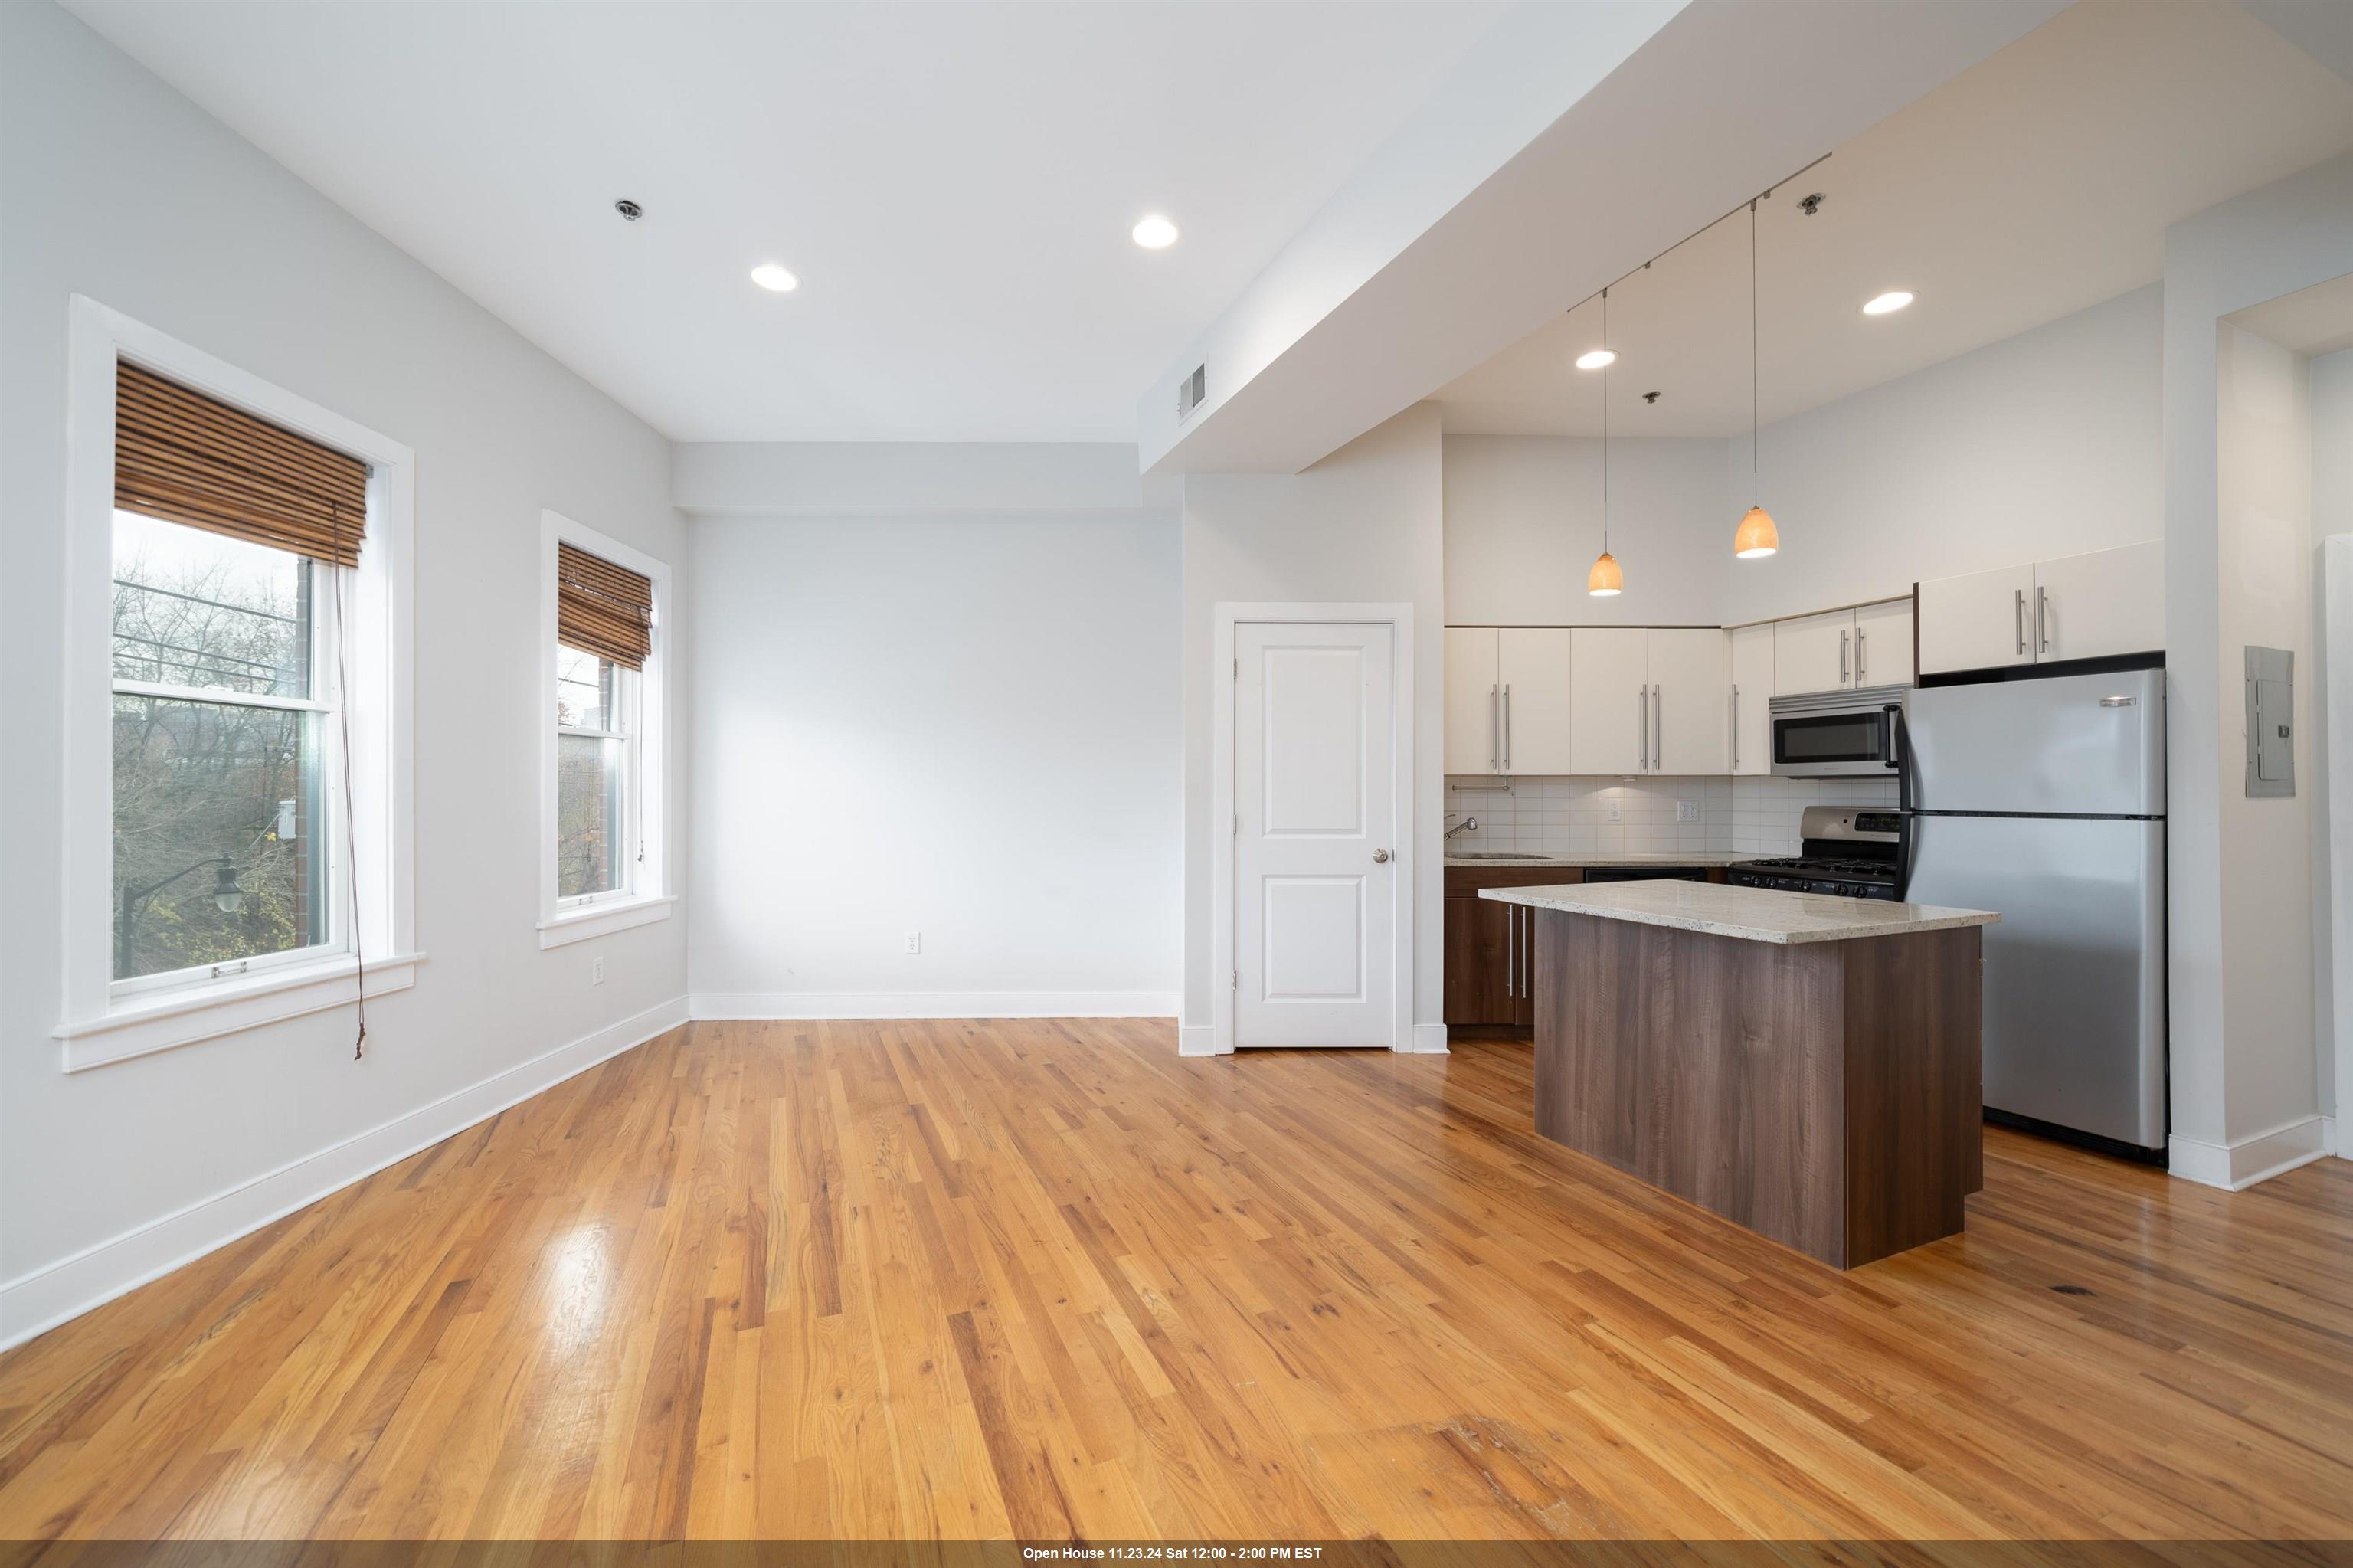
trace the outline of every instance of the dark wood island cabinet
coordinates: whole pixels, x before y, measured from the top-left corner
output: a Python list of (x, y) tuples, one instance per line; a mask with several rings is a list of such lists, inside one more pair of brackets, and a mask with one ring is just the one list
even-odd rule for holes
[(1539, 1133), (1831, 1266), (1849, 1268), (1960, 1231), (1965, 1197), (1982, 1184), (1980, 1075), (1981, 927), (1992, 913), (1683, 882), (1488, 888), (1482, 898), (1523, 909), (1532, 929), (1535, 1058), (1534, 1124)]

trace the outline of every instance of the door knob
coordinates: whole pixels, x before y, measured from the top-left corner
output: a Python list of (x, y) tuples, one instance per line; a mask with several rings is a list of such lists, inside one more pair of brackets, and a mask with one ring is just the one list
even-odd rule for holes
[(1376, 863), (1387, 863), (1391, 858), (1390, 852), (1384, 848), (1377, 848), (1373, 853), (1373, 859)]

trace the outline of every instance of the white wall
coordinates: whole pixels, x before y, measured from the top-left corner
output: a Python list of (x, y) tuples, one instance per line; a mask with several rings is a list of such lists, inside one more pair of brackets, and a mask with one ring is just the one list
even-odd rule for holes
[[(2332, 659), (2341, 667), (2353, 651), (2334, 646), (2328, 638), (2322, 584), (2324, 541), (2332, 535), (2353, 535), (2353, 349), (2312, 358), (2308, 369), (2311, 462), (2313, 597), (2309, 754), (2315, 783), (2310, 793), (2313, 865), (2323, 871), (2337, 863), (2328, 810), (2338, 747), (2353, 740), (2333, 736), (2328, 719)], [(2337, 979), (2331, 957), (2335, 947), (2328, 876), (2316, 874), (2313, 879), (2314, 1005), (2320, 1109), (2338, 1119), (2340, 1137), (2348, 1130), (2337, 1058), (2353, 1051), (2353, 1019), (2348, 1020), (2347, 1039), (2337, 1041)]]
[[(2224, 315), (2339, 276), (2353, 255), (2353, 155), (2347, 154), (2171, 225), (2166, 241), (2163, 374), (2167, 524), (2170, 1096), (2175, 1172), (2226, 1184), (2250, 1180), (2319, 1148), (2317, 1068), (2309, 1019), (2293, 1039), (2263, 1028), (2277, 1020), (2272, 999), (2285, 991), (2310, 1006), (2309, 852), (2302, 802), (2245, 799), (2243, 644), (2277, 645), (2304, 634), (2303, 600), (2281, 587), (2309, 573), (2308, 525), (2301, 516), (2285, 535), (2257, 514), (2222, 504)], [(2299, 796), (2314, 786), (2308, 748), (2299, 754)]]
[[(660, 438), (50, 5), (0, 5), (0, 660), (5, 662), (0, 810), (15, 825), (0, 940), (0, 1342), (349, 1177), (586, 1056), (526, 1067), (536, 1057), (621, 1023), (646, 1033), (684, 991), (684, 919), (542, 953), (535, 939), (539, 733), (538, 516), (550, 506), (683, 567), (687, 535), (668, 501), (668, 448)], [(353, 1061), (351, 1012), (342, 1010), (68, 1076), (59, 1068), (57, 901), (61, 796), (58, 596), (65, 532), (63, 426), (68, 298), (79, 291), (406, 444), (416, 451), (416, 931), (428, 957), (414, 990), (371, 1003), (368, 1058)], [(594, 956), (607, 959), (607, 983), (588, 987)]]
[(1449, 436), (1443, 439), (1445, 617), (1450, 625), (1721, 625), (1733, 515), (1725, 514), (1722, 475), (1725, 443), (1720, 440), (1613, 439), (1610, 444), (1610, 549), (1625, 572), (1626, 592), (1613, 599), (1594, 599), (1585, 592), (1588, 573), (1602, 545), (1599, 443), (1596, 439), (1557, 436)]
[(1441, 747), (1443, 516), (1440, 413), (1433, 404), (1409, 408), (1299, 475), (1189, 475), (1183, 482), (1183, 652), (1185, 810), (1183, 1023), (1187, 1049), (1198, 1049), (1210, 1026), (1213, 610), (1218, 602), (1406, 602), (1415, 614), (1414, 724), (1415, 1022), (1425, 1037), (1441, 1027), (1442, 879), (1440, 824), (1444, 808)]
[[(694, 575), (698, 625), (693, 677), (691, 987), (698, 1016), (1173, 1012), (1178, 981), (1182, 761), (1177, 657), (1178, 525), (1173, 512), (1036, 517), (697, 518)], [(923, 933), (919, 957), (902, 952), (909, 931)]]
[[(1136, 448), (1129, 443), (955, 442), (688, 442), (673, 449), (672, 499), (693, 515), (819, 516), (933, 514), (1033, 516), (1056, 513), (1130, 511), (1145, 503), (1146, 483), (1138, 475)], [(1173, 514), (1173, 492), (1154, 502)]]
[[(2271, 340), (2227, 323), (2218, 328), (2217, 505), (2229, 586), (2224, 591), (2221, 631), (2224, 652), (2238, 655), (2249, 644), (2284, 649), (2291, 652), (2295, 675), (2294, 731), (2309, 734), (2312, 688), (2310, 535), (2311, 428), (2304, 358)], [(2310, 819), (2317, 776), (2310, 748), (2297, 747), (2295, 799), (2252, 800), (2245, 799), (2243, 746), (2223, 760), (2226, 803), (2221, 849), (2226, 864), (2258, 863), (2271, 868), (2260, 910), (2263, 930), (2226, 936), (2225, 1033), (2237, 1044), (2232, 1118), (2257, 1129), (2276, 1127), (2317, 1109), (2314, 1049)], [(2243, 675), (2242, 657), (2227, 674)]]
[(1914, 581), (2147, 541), (2165, 533), (2160, 408), (2161, 289), (2155, 284), (1763, 429), (1758, 441), (1762, 502), (1779, 524), (1780, 553), (1765, 560), (1732, 563), (1727, 541), (1751, 494), (1746, 438), (1725, 442), (1725, 519), (1716, 554), (1727, 567), (1726, 622), (1738, 623), (1907, 594)]

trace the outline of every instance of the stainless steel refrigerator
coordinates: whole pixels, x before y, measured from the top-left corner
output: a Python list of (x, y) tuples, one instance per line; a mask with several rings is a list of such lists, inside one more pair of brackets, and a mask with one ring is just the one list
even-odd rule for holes
[(1912, 902), (1997, 910), (2000, 922), (1984, 929), (1984, 1102), (1990, 1111), (2153, 1154), (2167, 1141), (2164, 676), (2160, 670), (1921, 688), (1906, 703), (1907, 874), (1904, 895)]

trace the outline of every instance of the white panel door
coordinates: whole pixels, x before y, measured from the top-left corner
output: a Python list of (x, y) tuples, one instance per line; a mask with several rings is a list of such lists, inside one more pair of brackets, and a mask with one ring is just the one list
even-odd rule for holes
[(1351, 624), (1245, 624), (1237, 628), (1235, 917), (1236, 950), (1234, 1042), (1237, 1046), (1392, 1046), (1395, 1042), (1394, 968), (1395, 875), (1390, 626)]
[(2035, 586), (2033, 567), (2021, 566), (1921, 582), (1918, 588), (1918, 672), (1923, 674), (2032, 663), (2031, 611)]
[(1731, 689), (1729, 700), (1732, 743), (1731, 772), (1745, 775), (1768, 775), (1771, 769), (1770, 754), (1769, 702), (1776, 690), (1774, 628), (1768, 623), (1738, 628), (1727, 633)]
[(1726, 710), (1728, 682), (1725, 639), (1719, 629), (1654, 629), (1647, 633), (1647, 673), (1651, 694), (1651, 771), (1672, 775), (1725, 774), (1729, 768)]
[(1506, 772), (1525, 775), (1564, 775), (1572, 772), (1573, 709), (1571, 630), (1558, 628), (1510, 628), (1500, 631), (1499, 675), (1503, 690), (1504, 763)]
[(1570, 673), (1573, 722), (1570, 772), (1577, 774), (1632, 774), (1646, 770), (1649, 723), (1646, 630), (1579, 628), (1571, 630)]
[(1776, 681), (1775, 694), (1788, 695), (1839, 690), (1852, 686), (1853, 612), (1840, 610), (1774, 622)]
[(1447, 775), (1490, 774), (1501, 771), (1500, 722), (1499, 633), (1495, 629), (1447, 627), (1443, 634), (1443, 770)]
[(1855, 638), (1854, 686), (1909, 685), (1915, 681), (1912, 602), (1907, 599), (1862, 606), (1853, 612)]
[(2030, 615), (2031, 639), (2039, 662), (2159, 651), (2165, 647), (2163, 541), (2158, 541), (2036, 563), (2035, 595)]

